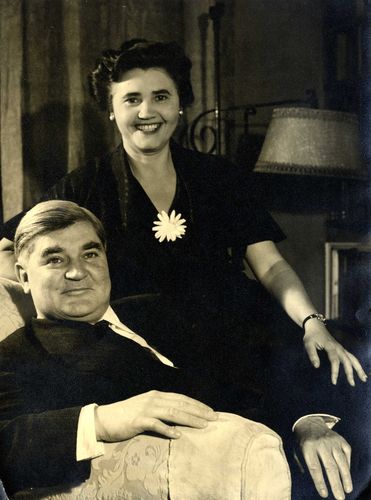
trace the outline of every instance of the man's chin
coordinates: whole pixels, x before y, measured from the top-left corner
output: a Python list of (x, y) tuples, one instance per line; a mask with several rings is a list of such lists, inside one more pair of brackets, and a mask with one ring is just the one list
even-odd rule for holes
[(77, 321), (94, 323), (100, 320), (108, 308), (108, 304), (97, 308), (95, 304), (82, 304), (81, 302), (78, 304), (72, 304), (67, 307), (65, 307), (60, 311), (58, 315), (60, 319)]

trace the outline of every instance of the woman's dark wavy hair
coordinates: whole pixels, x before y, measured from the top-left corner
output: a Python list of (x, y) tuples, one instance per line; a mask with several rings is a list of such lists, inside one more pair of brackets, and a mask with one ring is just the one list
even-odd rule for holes
[(119, 50), (106, 50), (98, 60), (96, 68), (88, 75), (89, 89), (91, 94), (97, 102), (100, 108), (107, 111), (110, 107), (110, 87), (112, 82), (120, 82), (124, 73), (135, 68), (146, 69), (156, 67), (163, 68), (175, 82), (179, 95), (181, 107), (185, 107), (193, 104), (194, 96), (190, 79), (191, 68), (192, 64), (190, 60), (184, 53), (183, 49), (175, 42), (151, 42), (144, 39), (132, 39), (123, 43)]

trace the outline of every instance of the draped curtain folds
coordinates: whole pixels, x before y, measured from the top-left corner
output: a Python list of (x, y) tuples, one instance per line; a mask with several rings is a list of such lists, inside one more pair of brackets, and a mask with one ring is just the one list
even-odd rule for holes
[(106, 48), (118, 48), (124, 40), (134, 37), (140, 37), (157, 40), (175, 40), (183, 44), (183, 0), (0, 0), (1, 44), (1, 104), (0, 113), (1, 149), (1, 179), (2, 216), (5, 221), (20, 210), (36, 202), (41, 193), (63, 175), (92, 157), (104, 153), (119, 141), (114, 128), (106, 115), (98, 110), (88, 93), (86, 76), (94, 66), (97, 56)]
[(68, 81), (69, 85), (68, 102), (69, 113), (67, 142), (68, 146), (67, 168), (69, 171), (75, 166), (80, 164), (83, 160), (85, 155), (82, 130), (83, 114), (81, 104), (84, 99), (84, 90), (81, 69), (81, 55), (80, 22), (80, 10), (77, 2), (70, 1), (66, 2), (63, 29), (66, 38), (75, 42), (66, 44), (66, 58), (68, 62)]
[(22, 150), (22, 134), (21, 130), (22, 98), (21, 86), (23, 53), (22, 46), (22, 31), (21, 0), (0, 0), (1, 17), (0, 22), (0, 38), (1, 42), (0, 59), (0, 66), (1, 70), (0, 77), (1, 84), (0, 89), (0, 133), (2, 204), (2, 215), (5, 220), (14, 213), (22, 209), (23, 203), (23, 173)]

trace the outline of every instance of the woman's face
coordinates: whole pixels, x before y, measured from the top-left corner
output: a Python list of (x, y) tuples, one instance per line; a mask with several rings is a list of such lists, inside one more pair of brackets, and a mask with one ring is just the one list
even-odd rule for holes
[(168, 146), (169, 141), (178, 123), (180, 103), (176, 85), (165, 70), (160, 68), (150, 68), (145, 70), (137, 68), (126, 72), (123, 76), (122, 81), (111, 84), (112, 105), (116, 123), (121, 134), (125, 149), (128, 153), (134, 155), (140, 153), (149, 154), (157, 152)]

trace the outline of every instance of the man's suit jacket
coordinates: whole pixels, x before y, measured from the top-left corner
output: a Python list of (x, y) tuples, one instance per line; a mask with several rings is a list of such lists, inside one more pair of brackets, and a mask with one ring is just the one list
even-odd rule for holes
[(9, 493), (32, 486), (44, 486), (82, 480), (89, 475), (89, 463), (76, 464), (76, 436), (79, 413), (82, 406), (92, 403), (106, 404), (125, 399), (152, 389), (179, 392), (186, 390), (187, 382), (184, 374), (159, 362), (150, 352), (132, 341), (119, 336), (108, 327), (99, 327), (77, 322), (55, 322), (44, 320), (34, 320), (32, 324), (15, 332), (0, 344), (0, 475)]

